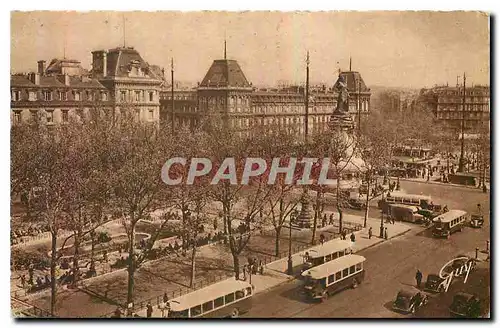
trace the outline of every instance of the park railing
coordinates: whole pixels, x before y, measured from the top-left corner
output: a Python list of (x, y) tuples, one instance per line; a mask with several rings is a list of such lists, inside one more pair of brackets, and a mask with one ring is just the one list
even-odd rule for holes
[(25, 317), (46, 318), (51, 318), (56, 316), (51, 315), (48, 311), (44, 310), (33, 305), (20, 300), (14, 297), (11, 297), (11, 307), (14, 307), (16, 304), (20, 308), (12, 308), (12, 312), (15, 317)]
[[(183, 286), (173, 290), (164, 292), (155, 296), (136, 302), (134, 302), (132, 310), (134, 312), (139, 311), (146, 308), (147, 304), (150, 303), (153, 307), (160, 305), (163, 301), (164, 295), (166, 294), (169, 300), (176, 298), (202, 288), (209, 286), (213, 284), (221, 281), (227, 279), (233, 275), (225, 274), (218, 274), (216, 275), (210, 276), (196, 281), (193, 285), (193, 287)], [(100, 316), (101, 318), (106, 317), (111, 317), (116, 312), (113, 311)], [(127, 313), (127, 308), (125, 303), (121, 308), (122, 313)]]

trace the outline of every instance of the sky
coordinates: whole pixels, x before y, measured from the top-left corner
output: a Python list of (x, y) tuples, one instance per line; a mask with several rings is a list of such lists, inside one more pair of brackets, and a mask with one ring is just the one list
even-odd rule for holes
[(348, 70), (350, 56), (352, 60), (352, 70), (359, 71), (368, 86), (378, 86), (420, 88), (441, 84), (455, 85), (458, 75), (466, 74), (468, 83), (489, 84), (490, 64), (489, 19), (487, 14), (475, 12), (233, 12), (11, 12), (11, 72), (36, 71), (36, 61), (63, 57), (80, 60), (85, 68), (91, 69), (91, 51), (124, 46), (134, 46), (147, 62), (165, 67), (169, 72), (171, 58), (174, 57), (175, 79), (196, 83), (202, 80), (213, 60), (223, 58), (225, 38), (227, 42), (227, 57), (238, 61), (248, 80), (255, 85), (274, 85), (278, 82), (302, 83), (305, 79), (306, 52), (310, 51), (310, 78), (313, 83), (334, 84), (339, 69)]

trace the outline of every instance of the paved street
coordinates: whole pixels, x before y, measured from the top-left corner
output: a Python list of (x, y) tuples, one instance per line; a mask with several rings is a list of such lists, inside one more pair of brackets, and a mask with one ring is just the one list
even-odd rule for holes
[[(489, 218), (486, 218), (485, 226), (481, 229), (467, 228), (455, 234), (449, 239), (436, 239), (431, 236), (431, 230), (416, 226), (412, 231), (402, 236), (358, 253), (368, 258), (365, 264), (366, 275), (365, 280), (356, 290), (345, 290), (331, 297), (325, 303), (319, 304), (306, 303), (301, 295), (300, 280), (284, 284), (254, 298), (254, 307), (244, 316), (257, 318), (270, 317), (287, 318), (291, 317), (342, 318), (346, 317), (369, 318), (404, 317), (404, 315), (393, 312), (390, 308), (398, 290), (405, 286), (415, 286), (414, 278), (417, 268), (421, 270), (425, 277), (430, 273), (437, 273), (444, 264), (459, 254), (473, 254), (476, 246), (483, 250), (486, 246), (485, 241), (490, 239)], [(402, 182), (402, 188), (406, 188), (408, 192), (429, 194), (435, 199), (435, 203), (445, 201), (449, 208), (457, 208), (471, 211), (475, 210), (476, 203), (481, 203), (486, 214), (489, 210), (487, 198), (489, 195), (472, 189), (408, 182)]]

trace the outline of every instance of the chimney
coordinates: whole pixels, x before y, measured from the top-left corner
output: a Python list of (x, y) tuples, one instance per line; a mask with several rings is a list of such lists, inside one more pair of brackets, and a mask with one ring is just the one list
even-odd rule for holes
[(39, 85), (40, 83), (40, 75), (37, 73), (32, 72), (28, 74), (28, 77), (31, 82), (36, 85)]
[(103, 51), (102, 57), (103, 77), (106, 77), (107, 75), (107, 51)]
[(45, 60), (42, 60), (38, 61), (38, 74), (42, 76), (45, 74), (46, 66), (46, 62)]
[(103, 50), (99, 50), (101, 51), (93, 51), (92, 54), (92, 69), (93, 73), (99, 76), (102, 74), (104, 78), (107, 74), (107, 52)]

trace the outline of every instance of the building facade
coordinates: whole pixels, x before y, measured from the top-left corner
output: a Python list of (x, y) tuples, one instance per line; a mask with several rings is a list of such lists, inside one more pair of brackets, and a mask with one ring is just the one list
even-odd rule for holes
[(465, 110), (464, 107), (464, 88), (459, 86), (454, 87), (444, 86), (439, 86), (429, 89), (423, 89), (420, 94), (419, 100), (431, 108), (437, 120), (444, 123), (448, 127), (453, 130), (460, 130), (463, 118), (465, 130), (474, 131), (485, 125), (489, 125), (490, 117), (490, 87), (477, 85), (465, 89)]
[[(305, 129), (305, 88), (298, 86), (260, 89), (253, 86), (247, 79), (237, 61), (225, 59), (214, 61), (202, 81), (197, 88), (186, 90), (174, 90), (174, 124), (180, 124), (195, 127), (203, 117), (216, 113), (226, 118), (229, 125), (237, 130), (244, 130), (259, 125), (270, 125), (295, 129), (298, 133), (303, 134)], [(335, 86), (328, 88), (323, 85), (310, 87), (309, 96), (309, 112), (308, 129), (310, 134), (318, 133), (328, 128), (328, 122), (331, 114), (336, 105), (336, 99)], [(339, 72), (347, 83), (349, 92), (349, 110), (352, 115), (365, 114), (369, 113), (371, 91), (366, 86), (358, 71)], [(161, 116), (160, 121), (166, 123), (172, 121), (172, 103), (171, 90), (167, 87), (162, 90), (160, 106)]]
[(68, 122), (73, 119), (80, 120), (90, 118), (92, 109), (98, 109), (115, 113), (126, 106), (134, 109), (138, 120), (159, 124), (159, 112), (160, 90), (164, 80), (159, 67), (148, 65), (134, 48), (115, 48), (108, 51), (99, 51), (93, 52), (92, 71), (88, 71), (83, 68), (80, 61), (69, 59), (53, 59), (47, 67), (44, 60), (38, 61), (38, 68), (36, 73), (20, 74), (11, 75), (11, 122), (15, 124), (35, 119), (40, 119), (49, 125)]

